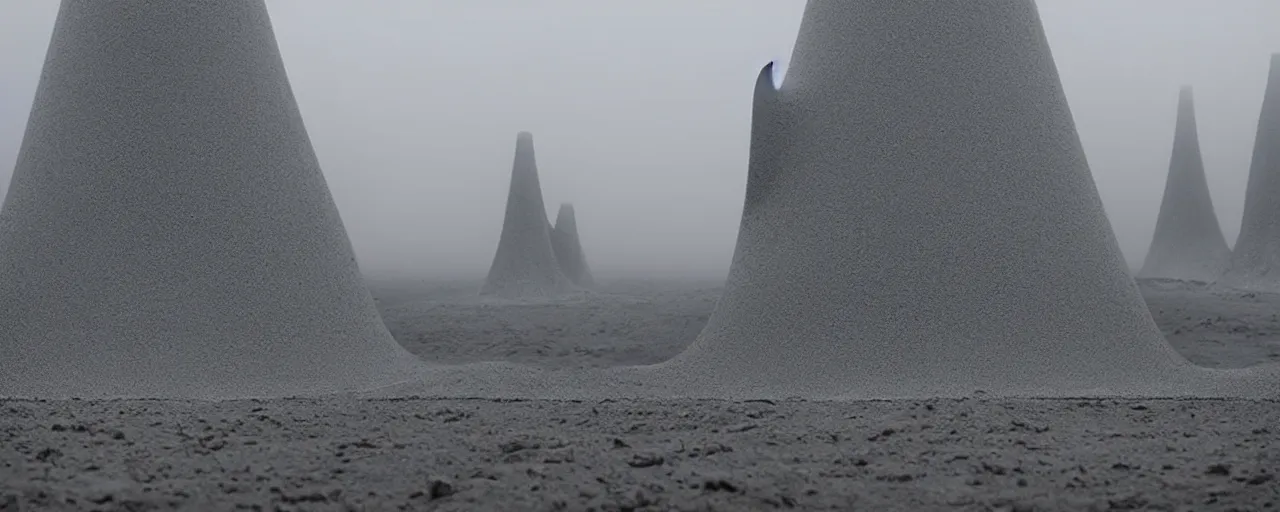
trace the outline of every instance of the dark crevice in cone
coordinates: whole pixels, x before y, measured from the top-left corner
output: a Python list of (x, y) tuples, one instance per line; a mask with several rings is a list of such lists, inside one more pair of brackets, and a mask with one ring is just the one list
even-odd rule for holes
[(1180, 90), (1174, 141), (1164, 194), (1152, 242), (1139, 277), (1146, 278), (1166, 278), (1214, 282), (1229, 262), (1230, 252), (1218, 222), (1210, 195), (1199, 145), (1192, 91), (1188, 86)]
[(575, 211), (572, 204), (565, 203), (560, 206), (554, 227), (551, 233), (553, 246), (556, 257), (564, 274), (576, 285), (583, 288), (590, 288), (594, 286), (594, 281), (582, 247), (577, 227)]
[(288, 81), (264, 1), (205, 2), (64, 0), (57, 18), (9, 192), (0, 215), (0, 396), (159, 396), (215, 398), (302, 394), (369, 388), (393, 383), (419, 373), (422, 364), (403, 350), (387, 332), (360, 275), (348, 237), (321, 172)]
[(1269, 77), (1258, 123), (1246, 194), (1244, 210), (1240, 232), (1233, 250), (1230, 267), (1219, 282), (1228, 286), (1269, 291), (1280, 291), (1280, 54), (1274, 54), (1271, 59)]
[(778, 92), (774, 83), (775, 63), (771, 62), (765, 66), (758, 75), (753, 95), (751, 140), (748, 167), (747, 188), (744, 203), (744, 215), (751, 215), (759, 204), (766, 200), (770, 188), (775, 179), (771, 173), (778, 171), (772, 161), (778, 156), (777, 148), (770, 145), (767, 138), (783, 121), (779, 118), (784, 112), (777, 106)]
[(532, 136), (529, 132), (520, 132), (518, 136), (502, 233), (495, 256), (481, 294), (513, 298), (552, 296), (572, 291), (573, 285), (560, 269), (551, 240), (551, 227), (547, 217), (540, 187)]
[(1031, 394), (1159, 383), (1169, 370), (1189, 367), (1165, 342), (1130, 277), (1093, 182), (1034, 3), (1030, 0), (974, 0), (956, 3), (925, 0), (809, 0), (785, 80), (775, 91), (764, 72), (757, 81), (748, 190), (737, 245), (725, 292), (702, 334), (684, 353), (662, 366), (666, 378), (692, 379), (681, 387), (756, 393), (903, 395), (987, 391)]

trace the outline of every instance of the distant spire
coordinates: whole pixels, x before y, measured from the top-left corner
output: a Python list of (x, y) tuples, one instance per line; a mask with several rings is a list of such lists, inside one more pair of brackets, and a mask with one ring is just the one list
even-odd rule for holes
[(1194, 104), (1191, 87), (1183, 87), (1180, 91), (1174, 142), (1164, 194), (1152, 242), (1139, 278), (1169, 278), (1212, 282), (1221, 274), (1230, 259), (1230, 252), (1215, 214), (1207, 183), (1198, 140)]
[(809, 0), (784, 82), (775, 88), (771, 68), (762, 69), (756, 87), (747, 192), (737, 246), (724, 294), (702, 334), (684, 353), (658, 367), (663, 379), (688, 392), (785, 396), (921, 396), (985, 391), (1003, 394), (1056, 394), (1098, 389), (1159, 389), (1170, 371), (1192, 368), (1162, 338), (1129, 274), (1095, 188), (1034, 3), (1029, 0), (857, 0)]
[(594, 286), (594, 281), (581, 244), (578, 232), (574, 207), (569, 203), (563, 203), (560, 207), (552, 234), (553, 247), (558, 261), (563, 271), (575, 285), (585, 288), (590, 288)]
[(540, 188), (532, 135), (528, 132), (520, 132), (518, 136), (502, 233), (495, 256), (481, 294), (516, 298), (527, 297), (551, 296), (573, 290), (572, 283), (560, 270), (552, 244), (549, 224)]
[(422, 366), (389, 335), (364, 284), (349, 241), (318, 164), (291, 89), (263, 0), (209, 2), (62, 0), (8, 196), (0, 215), (0, 397), (137, 397), (227, 398), (308, 394), (385, 386), (418, 374)]
[(1257, 128), (1241, 226), (1229, 269), (1218, 282), (1224, 285), (1255, 290), (1280, 291), (1280, 53), (1272, 55), (1269, 76)]

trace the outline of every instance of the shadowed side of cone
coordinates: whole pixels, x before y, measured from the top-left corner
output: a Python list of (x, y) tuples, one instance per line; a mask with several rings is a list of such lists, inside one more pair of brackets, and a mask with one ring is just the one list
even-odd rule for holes
[(551, 240), (551, 227), (546, 212), (539, 184), (532, 134), (522, 131), (518, 136), (503, 227), (497, 250), (481, 294), (513, 298), (551, 296), (570, 291), (573, 285), (560, 269)]
[(776, 167), (773, 163), (781, 148), (770, 144), (771, 136), (782, 121), (780, 117), (783, 113), (777, 106), (777, 89), (774, 84), (775, 62), (771, 62), (762, 68), (757, 78), (753, 96), (751, 142), (749, 156), (747, 186), (744, 203), (744, 216), (748, 216), (767, 198), (769, 189), (775, 178)]
[(362, 389), (394, 383), (420, 373), (422, 364), (402, 349), (387, 332), (363, 283), (347, 235), (323, 177), (291, 90), (263, 0), (204, 2), (62, 0), (8, 196), (0, 215), (0, 396), (60, 397), (145, 396), (216, 398), (284, 395)]
[(1174, 141), (1166, 185), (1153, 239), (1142, 269), (1138, 276), (1144, 278), (1167, 278), (1206, 281), (1213, 281), (1225, 270), (1230, 258), (1230, 252), (1216, 217), (1208, 187), (1198, 139), (1192, 91), (1190, 87), (1184, 87), (1180, 90)]
[(1280, 290), (1280, 54), (1272, 54), (1269, 77), (1258, 123), (1240, 232), (1233, 250), (1230, 267), (1218, 282), (1227, 286), (1268, 291)]
[(1164, 341), (1127, 270), (1093, 182), (1034, 3), (1030, 0), (939, 2), (929, 0), (809, 0), (786, 78), (776, 92), (757, 85), (748, 194), (734, 260), (723, 296), (701, 335), (685, 352), (655, 370), (684, 379), (688, 389), (719, 389), (751, 394), (855, 393), (864, 396), (943, 393), (981, 389), (1006, 393), (1116, 387), (1160, 379), (1167, 370), (1189, 367)]
[(552, 231), (552, 240), (556, 257), (562, 270), (575, 285), (585, 288), (590, 288), (594, 286), (594, 281), (582, 247), (577, 227), (575, 211), (573, 205), (568, 203), (562, 203), (558, 212), (555, 225)]

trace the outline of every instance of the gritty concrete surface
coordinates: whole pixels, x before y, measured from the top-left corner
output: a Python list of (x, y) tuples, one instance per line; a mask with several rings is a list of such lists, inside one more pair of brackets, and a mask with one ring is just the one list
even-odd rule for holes
[(157, 401), (13, 402), (3, 403), (0, 502), (19, 503), (34, 510), (710, 510), (1263, 510), (1280, 504), (1280, 443), (1276, 443), (1280, 403), (1235, 401), (1040, 401), (764, 402), (684, 401), (528, 402), (329, 399), (190, 403)]
[[(609, 401), (363, 400), (337, 398), (215, 402), (145, 401), (0, 401), (0, 510), (92, 510), (940, 510), (1266, 510), (1280, 506), (1279, 403), (1268, 401), (1176, 400), (953, 400), (836, 402), (790, 401)], [(694, 339), (719, 290), (711, 283), (610, 282), (590, 298), (537, 302), (476, 300), (476, 283), (400, 281), (371, 284), (392, 330), (411, 351), (429, 357), (449, 355), (452, 361), (512, 360), (552, 367), (602, 367), (663, 359)], [(1280, 295), (1212, 289), (1192, 283), (1140, 281), (1144, 295), (1176, 348), (1195, 362), (1233, 368), (1278, 359)]]

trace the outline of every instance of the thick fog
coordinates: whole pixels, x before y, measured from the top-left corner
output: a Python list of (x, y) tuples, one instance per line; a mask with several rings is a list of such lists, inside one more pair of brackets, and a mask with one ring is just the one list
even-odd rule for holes
[[(455, 0), (268, 0), (280, 46), (310, 135), (364, 270), (372, 275), (484, 276), (498, 241), (517, 131), (533, 131), (544, 196), (552, 217), (561, 201), (574, 202), (585, 252), (597, 276), (723, 276), (732, 254), (744, 190), (752, 84), (762, 64), (790, 53), (804, 0), (652, 0), (626, 3), (573, 0), (498, 3)], [(1194, 86), (1201, 142), (1215, 208), (1230, 243), (1238, 231), (1256, 124), (1271, 52), (1280, 52), (1280, 33), (1271, 26), (1280, 16), (1276, 0), (1040, 0), (1041, 13), (1092, 170), (1118, 238), (1132, 267), (1142, 263), (1155, 225), (1171, 148), (1179, 85)], [(57, 8), (56, 1), (7, 3), (0, 18), (0, 183), (8, 184)]]

